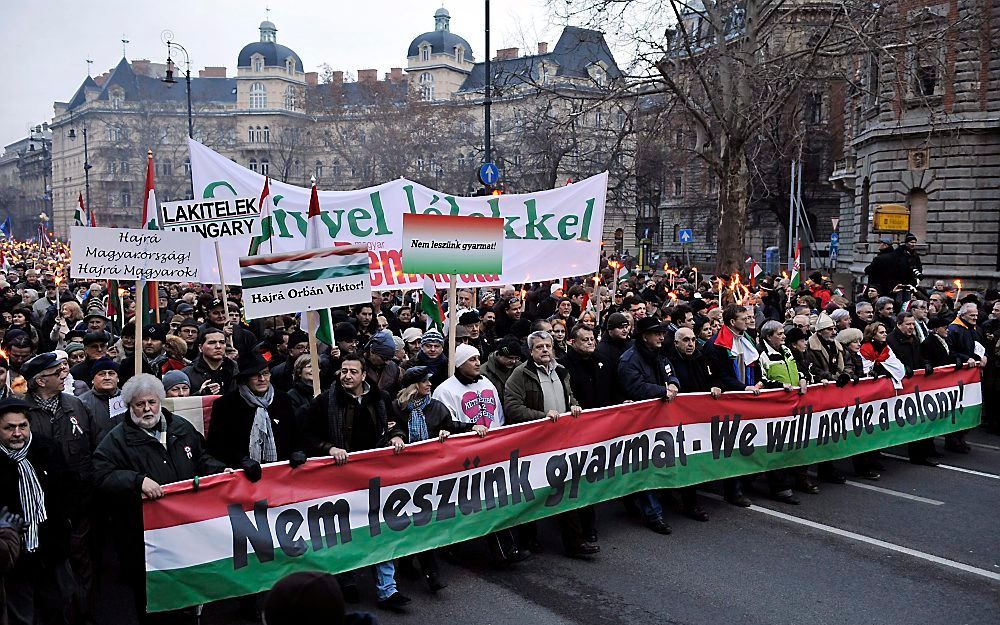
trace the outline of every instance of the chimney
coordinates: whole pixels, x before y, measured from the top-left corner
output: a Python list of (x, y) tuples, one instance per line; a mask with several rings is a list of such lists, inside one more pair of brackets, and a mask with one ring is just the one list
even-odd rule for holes
[(514, 59), (518, 58), (519, 48), (513, 47), (515, 48), (511, 48), (497, 49), (496, 60), (507, 60)]
[(205, 68), (199, 71), (199, 78), (225, 78), (226, 74), (227, 68), (223, 66), (206, 66)]
[(331, 74), (331, 84), (336, 85), (342, 85), (344, 81), (344, 71), (332, 71)]
[(319, 78), (318, 72), (309, 72), (305, 74), (305, 81), (308, 86), (315, 86), (318, 84)]
[(537, 45), (538, 55), (548, 54), (548, 42), (538, 42)]
[(400, 82), (404, 79), (403, 76), (403, 72), (402, 68), (395, 67), (391, 69), (389, 76), (391, 81), (396, 82)]
[(377, 82), (377, 69), (359, 69), (357, 73), (359, 83)]
[(148, 59), (134, 59), (131, 63), (131, 69), (136, 74), (146, 76), (152, 76), (150, 67), (151, 61)]

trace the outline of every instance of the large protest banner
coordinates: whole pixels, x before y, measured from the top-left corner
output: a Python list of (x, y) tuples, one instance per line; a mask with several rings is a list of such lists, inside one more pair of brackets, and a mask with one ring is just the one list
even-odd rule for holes
[[(420, 288), (424, 278), (402, 273), (402, 219), (403, 213), (504, 218), (503, 269), (502, 275), (463, 274), (458, 276), (458, 285), (501, 285), (592, 274), (598, 267), (604, 220), (608, 177), (606, 172), (560, 188), (530, 193), (483, 197), (459, 197), (437, 191), (402, 178), (373, 187), (351, 191), (324, 191), (319, 193), (323, 231), (320, 247), (348, 244), (368, 247), (372, 290)], [(260, 196), (266, 177), (243, 167), (192, 139), (189, 143), (194, 195), (204, 199)], [(271, 218), (263, 229), (275, 253), (304, 250), (310, 189), (270, 180), (270, 194), (260, 213)], [(225, 276), (238, 276), (237, 258), (246, 254), (251, 239), (237, 236), (222, 240)], [(447, 287), (448, 276), (434, 276), (439, 287)], [(205, 259), (207, 271), (211, 271), (211, 259)]]
[(346, 465), (336, 466), (332, 459), (315, 459), (294, 470), (285, 462), (265, 466), (262, 480), (253, 484), (237, 473), (203, 478), (197, 490), (188, 482), (166, 486), (163, 499), (144, 502), (148, 611), (163, 611), (265, 590), (285, 575), (300, 570), (344, 571), (484, 535), (489, 532), (646, 489), (681, 487), (713, 480), (835, 459), (972, 427), (979, 424), (982, 400), (979, 370), (946, 367), (928, 377), (919, 372), (897, 393), (888, 379), (866, 380), (855, 386), (815, 385), (804, 396), (793, 390), (727, 394), (717, 400), (703, 393), (678, 396), (672, 403), (652, 400), (585, 412), (581, 417), (503, 427), (481, 439), (468, 435), (416, 443), (395, 456), (391, 449), (352, 453)]
[(203, 280), (200, 273), (201, 259), (201, 237), (188, 233), (154, 230), (107, 228), (72, 226), (70, 230), (70, 239), (73, 256), (70, 272), (71, 278), (83, 278), (103, 280), (141, 280), (175, 282), (188, 281), (197, 282)]

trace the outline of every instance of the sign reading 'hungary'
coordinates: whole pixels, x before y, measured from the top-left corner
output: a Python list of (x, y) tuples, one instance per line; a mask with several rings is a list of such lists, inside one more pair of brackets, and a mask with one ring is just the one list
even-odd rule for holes
[(346, 246), (239, 258), (240, 270), (247, 318), (253, 318), (294, 313), (362, 303), (372, 300), (369, 272), (369, 259), (366, 248)]

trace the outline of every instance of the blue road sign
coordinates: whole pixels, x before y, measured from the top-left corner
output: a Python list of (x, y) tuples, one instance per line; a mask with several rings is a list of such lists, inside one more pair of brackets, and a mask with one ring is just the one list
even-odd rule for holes
[(688, 244), (693, 242), (693, 233), (692, 229), (679, 229), (678, 233), (678, 237), (679, 241), (683, 244)]
[(485, 185), (493, 185), (499, 180), (499, 171), (496, 165), (492, 163), (483, 163), (478, 171), (478, 177), (481, 183)]

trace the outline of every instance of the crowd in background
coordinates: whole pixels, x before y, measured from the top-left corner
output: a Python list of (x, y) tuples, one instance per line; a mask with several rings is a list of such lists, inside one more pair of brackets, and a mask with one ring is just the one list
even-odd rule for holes
[[(349, 452), (388, 447), (402, 454), (409, 443), (470, 432), (482, 437), (503, 424), (574, 418), (583, 410), (654, 398), (671, 402), (678, 394), (752, 392), (774, 389), (806, 394), (812, 384), (852, 385), (863, 378), (886, 377), (897, 383), (919, 370), (933, 376), (935, 367), (983, 367), (984, 427), (998, 431), (996, 403), (1000, 291), (962, 292), (951, 282), (921, 283), (920, 262), (910, 237), (899, 249), (886, 240), (857, 291), (814, 271), (794, 290), (789, 277), (760, 275), (750, 285), (735, 277), (700, 276), (693, 268), (642, 272), (631, 259), (603, 260), (599, 274), (566, 280), (459, 290), (456, 310), (447, 310), (445, 327), (434, 328), (415, 291), (376, 291), (370, 302), (331, 311), (334, 345), (319, 344), (316, 370), (297, 315), (245, 320), (241, 289), (182, 283), (159, 285), (157, 320), (141, 328), (141, 345), (135, 342), (135, 294), (128, 285), (69, 280), (65, 268), (68, 249), (5, 242), (6, 276), (0, 282), (0, 562), (4, 583), (5, 623), (182, 622), (192, 614), (146, 615), (140, 499), (161, 497), (163, 484), (240, 469), (249, 480), (260, 480), (261, 464), (287, 461), (295, 468), (314, 456), (349, 462)], [(847, 473), (877, 481), (885, 468), (877, 451), (843, 461), (728, 479), (717, 486), (733, 506), (749, 507), (751, 494), (795, 506), (827, 484), (844, 484)], [(361, 601), (358, 573), (297, 575), (267, 595), (243, 598), (240, 607), (253, 618), (262, 610), (272, 625), (312, 605), (293, 599), (313, 593), (342, 604)], [(623, 499), (634, 518), (657, 534), (671, 534), (671, 514), (709, 521), (696, 493), (706, 484), (675, 491), (645, 491)], [(434, 550), (373, 567), (378, 607), (401, 612), (409, 601), (397, 584), (397, 577), (420, 577), (430, 593), (445, 588)], [(592, 506), (556, 515), (562, 551), (572, 558), (600, 557), (599, 531)], [(546, 548), (534, 522), (482, 538), (498, 567), (511, 566)], [(166, 398), (215, 395), (207, 437), (163, 406)], [(932, 438), (908, 444), (910, 462), (932, 466), (943, 453), (970, 453), (963, 433), (948, 434), (939, 450)], [(454, 323), (457, 343), (450, 376), (446, 335)], [(314, 398), (314, 378), (323, 392)]]

